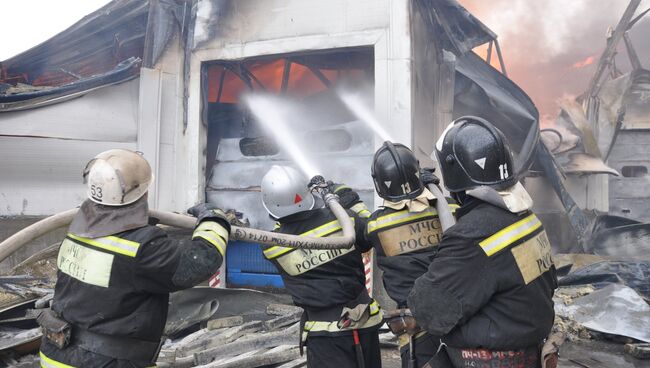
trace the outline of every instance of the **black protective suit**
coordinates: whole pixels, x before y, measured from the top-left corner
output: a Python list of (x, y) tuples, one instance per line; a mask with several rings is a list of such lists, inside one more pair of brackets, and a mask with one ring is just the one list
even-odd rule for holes
[[(309, 367), (358, 368), (356, 355), (355, 340), (362, 350), (366, 368), (381, 368), (381, 360), (378, 337), (378, 329), (382, 320), (379, 305), (370, 298), (365, 287), (365, 275), (361, 253), (369, 249), (358, 246), (349, 249), (331, 250), (306, 250), (287, 248), (279, 246), (264, 247), (264, 256), (275, 264), (282, 276), (286, 289), (291, 295), (295, 304), (305, 310), (303, 336), (306, 340), (307, 350), (307, 362)], [(341, 232), (341, 226), (328, 208), (299, 212), (279, 219), (275, 231), (288, 234), (318, 237), (331, 236)], [(359, 306), (363, 311), (364, 317), (360, 323), (346, 327), (338, 323), (345, 308), (352, 309)], [(363, 221), (350, 211), (350, 215), (355, 221), (357, 237), (361, 235), (364, 229)]]
[(546, 233), (539, 219), (530, 210), (517, 214), (475, 198), (468, 197), (456, 213), (458, 222), (446, 231), (439, 246), (438, 252), (425, 274), (417, 280), (408, 299), (408, 303), (419, 324), (432, 335), (437, 337), (447, 346), (440, 351), (438, 367), (478, 366), (497, 363), (501, 366), (536, 367), (540, 364), (539, 349), (552, 328), (554, 317), (552, 296), (557, 284), (556, 271), (551, 256), (551, 250)]
[[(437, 246), (442, 236), (442, 230), (435, 207), (435, 199), (428, 202), (430, 207), (418, 212), (410, 211), (406, 204), (400, 209), (384, 207), (377, 210), (369, 216), (364, 237), (357, 242), (367, 244), (375, 248), (378, 266), (383, 272), (382, 277), (384, 286), (389, 296), (396, 302), (399, 309), (408, 308), (407, 298), (416, 279), (426, 272), (429, 265), (437, 252)], [(438, 342), (426, 333), (417, 333), (414, 338), (414, 351), (415, 367), (421, 367), (434, 355)], [(411, 358), (408, 334), (404, 333), (399, 336), (400, 352), (402, 360), (402, 367), (408, 367)], [(358, 209), (361, 217), (363, 208), (356, 203), (351, 209)]]
[(170, 292), (191, 287), (205, 280), (215, 273), (223, 260), (230, 225), (223, 218), (203, 218), (193, 233), (193, 239), (186, 244), (170, 239), (162, 229), (149, 225), (108, 236), (96, 238), (88, 238), (68, 233), (60, 248), (57, 263), (59, 270), (52, 307), (53, 314), (72, 325), (72, 339), (67, 347), (60, 349), (44, 337), (41, 348), (41, 364), (45, 367), (146, 367), (154, 365), (166, 321)]

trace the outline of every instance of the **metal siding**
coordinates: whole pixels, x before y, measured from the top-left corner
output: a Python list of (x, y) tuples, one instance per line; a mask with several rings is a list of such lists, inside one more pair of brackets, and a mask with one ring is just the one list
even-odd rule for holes
[[(609, 214), (643, 221), (650, 221), (650, 176), (640, 177), (609, 177)], [(618, 136), (607, 163), (621, 173), (624, 166), (644, 166), (650, 170), (650, 130), (621, 130)]]
[(0, 137), (0, 171), (1, 175), (0, 186), (0, 216), (25, 215), (48, 215), (77, 206), (85, 197), (85, 188), (82, 182), (82, 171), (88, 161), (98, 153), (113, 148), (135, 149), (135, 143), (82, 141), (46, 138)]
[(103, 88), (93, 91), (79, 98), (61, 103), (30, 110), (0, 113), (0, 135), (17, 136), (46, 137), (97, 141), (126, 142), (133, 142), (136, 138), (136, 126), (139, 80), (135, 79), (124, 83)]

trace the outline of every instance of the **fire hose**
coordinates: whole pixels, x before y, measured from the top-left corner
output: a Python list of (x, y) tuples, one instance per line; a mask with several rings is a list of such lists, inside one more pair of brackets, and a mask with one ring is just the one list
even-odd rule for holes
[[(355, 233), (354, 226), (346, 211), (338, 202), (338, 197), (328, 192), (325, 187), (323, 178), (319, 176), (312, 179), (310, 187), (320, 195), (342, 226), (342, 236), (325, 238), (310, 237), (277, 233), (251, 228), (232, 226), (231, 230), (230, 239), (269, 245), (278, 245), (289, 248), (310, 249), (348, 249), (355, 243)], [(0, 261), (4, 260), (17, 250), (35, 239), (59, 228), (69, 226), (79, 209), (75, 208), (52, 215), (25, 228), (0, 243)], [(196, 219), (190, 216), (159, 210), (150, 210), (150, 216), (159, 220), (160, 224), (181, 228), (192, 229), (196, 224)], [(443, 231), (455, 223), (454, 217), (449, 209), (442, 193), (435, 184), (428, 187), (438, 199), (436, 207)]]
[[(354, 226), (346, 210), (339, 204), (337, 196), (328, 192), (323, 186), (324, 180), (321, 176), (312, 179), (312, 189), (322, 196), (326, 204), (342, 226), (342, 236), (322, 238), (277, 233), (251, 228), (232, 226), (229, 240), (238, 240), (266, 245), (277, 245), (288, 248), (309, 249), (346, 249), (352, 247), (355, 241), (355, 233)], [(37, 238), (57, 229), (69, 225), (79, 209), (75, 208), (50, 216), (31, 225), (16, 233), (0, 243), (0, 261), (5, 259), (23, 246)], [(158, 219), (160, 224), (182, 228), (191, 229), (196, 226), (196, 218), (185, 215), (159, 210), (150, 210), (150, 216)]]
[(444, 195), (437, 185), (433, 184), (429, 184), (427, 187), (437, 199), (436, 204), (436, 208), (439, 218), (440, 222), (443, 232), (455, 224), (455, 218), (452, 213), (449, 207)]

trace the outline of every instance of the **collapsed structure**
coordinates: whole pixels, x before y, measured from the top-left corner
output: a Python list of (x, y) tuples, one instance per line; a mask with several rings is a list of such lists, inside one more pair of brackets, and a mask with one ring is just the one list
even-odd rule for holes
[[(1, 63), (0, 127), (4, 160), (1, 214), (7, 216), (44, 216), (74, 207), (82, 200), (83, 191), (78, 168), (97, 152), (111, 147), (141, 150), (157, 174), (149, 196), (151, 208), (181, 212), (203, 199), (243, 213), (256, 228), (272, 228), (258, 197), (259, 178), (272, 164), (292, 162), (282, 142), (275, 141), (242, 101), (247, 94), (263, 92), (278, 95), (297, 103), (287, 124), (328, 179), (342, 180), (359, 191), (369, 207), (375, 202), (370, 174), (371, 153), (382, 143), (340, 100), (340, 91), (361, 97), (393, 140), (411, 145), (423, 166), (430, 166), (434, 140), (453, 117), (480, 113), (495, 121), (502, 121), (518, 153), (517, 170), (524, 170), (531, 164), (539, 135), (536, 109), (528, 97), (513, 83), (470, 50), (489, 42), (500, 56), (496, 35), (454, 1), (344, 1), (321, 3), (258, 1), (113, 1), (47, 42)], [(255, 244), (233, 244), (226, 269), (221, 272), (232, 285), (282, 286)], [(56, 189), (57, 197), (47, 194)]]
[[(160, 0), (138, 1), (115, 0), (49, 40), (0, 64), (0, 154), (5, 158), (0, 164), (0, 211), (7, 236), (26, 224), (24, 217), (49, 215), (77, 206), (84, 198), (80, 168), (98, 152), (112, 147), (143, 151), (157, 176), (149, 195), (151, 208), (180, 212), (203, 199), (243, 213), (254, 228), (272, 228), (259, 198), (259, 180), (272, 164), (289, 164), (294, 160), (281, 141), (269, 134), (244, 99), (252, 93), (270, 94), (287, 101), (287, 127), (326, 177), (354, 186), (369, 206), (376, 205), (370, 173), (371, 155), (383, 141), (362, 123), (363, 117), (346, 107), (341, 95), (358, 95), (392, 139), (412, 147), (423, 166), (430, 166), (432, 145), (450, 120), (463, 115), (479, 115), (498, 123), (516, 151), (516, 172), (530, 172), (526, 184), (539, 207), (558, 197), (564, 208), (535, 209), (549, 229), (570, 219), (582, 230), (588, 227), (581, 208), (607, 210), (607, 189), (594, 192), (594, 184), (584, 193), (601, 201), (595, 206), (575, 195), (582, 190), (571, 190), (571, 180), (565, 181), (547, 147), (539, 144), (538, 112), (529, 97), (503, 74), (505, 69), (495, 34), (453, 0), (286, 1), (250, 0)], [(209, 281), (211, 286), (282, 288), (282, 282), (271, 264), (264, 260), (258, 244), (235, 242), (229, 246), (226, 266)], [(631, 92), (611, 97), (628, 108), (624, 121), (615, 126), (619, 142), (639, 140), (638, 130), (626, 135), (625, 128), (636, 129), (647, 123), (646, 70), (639, 69), (612, 82), (612, 92), (620, 87)], [(554, 250), (584, 250), (574, 228), (549, 234)], [(639, 177), (645, 170), (611, 147), (611, 157), (622, 162), (613, 166), (626, 177)], [(4, 261), (6, 271), (45, 245), (57, 243), (57, 234)], [(32, 288), (18, 299), (34, 302), (48, 291)], [(557, 150), (549, 135), (545, 138), (552, 152), (566, 151), (567, 136), (561, 135)], [(377, 298), (389, 308), (380, 283), (367, 282)], [(471, 49), (488, 43), (488, 60), (481, 59)], [(622, 215), (626, 205), (616, 197), (624, 190), (612, 194)], [(208, 312), (194, 322), (218, 317), (203, 303)], [(565, 173), (571, 175), (570, 165), (556, 156)], [(499, 59), (500, 71), (490, 65), (493, 52)], [(640, 207), (627, 214), (643, 219)], [(562, 116), (575, 116), (569, 103)], [(570, 270), (577, 262), (571, 258), (563, 264)], [(615, 105), (605, 102), (610, 117)]]

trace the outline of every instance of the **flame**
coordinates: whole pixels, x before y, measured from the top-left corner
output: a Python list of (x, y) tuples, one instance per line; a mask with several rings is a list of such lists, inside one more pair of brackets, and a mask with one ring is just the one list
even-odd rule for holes
[(592, 64), (595, 60), (595, 56), (591, 55), (593, 56), (589, 56), (583, 60), (577, 62), (572, 65), (572, 68), (582, 68)]
[[(218, 98), (221, 103), (238, 103), (240, 96), (249, 89), (244, 82), (231, 70), (226, 69), (221, 65), (216, 64), (208, 67), (208, 102), (217, 102)], [(291, 64), (286, 94), (296, 97), (306, 97), (323, 91), (328, 88), (308, 67), (295, 62)], [(276, 94), (280, 92), (285, 65), (285, 58), (280, 58), (271, 60), (262, 60), (247, 62), (246, 67), (264, 87), (265, 91)], [(357, 69), (320, 69), (321, 73), (333, 84), (338, 80), (344, 78), (361, 79), (364, 74), (363, 70)], [(256, 81), (252, 81), (252, 91), (259, 91), (263, 90)], [(223, 73), (223, 87), (220, 96), (218, 95)]]

